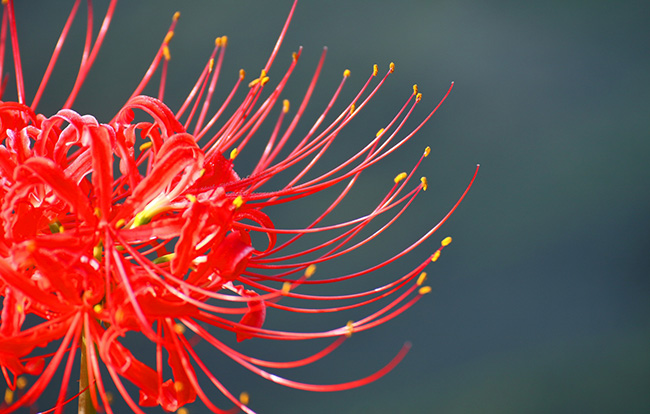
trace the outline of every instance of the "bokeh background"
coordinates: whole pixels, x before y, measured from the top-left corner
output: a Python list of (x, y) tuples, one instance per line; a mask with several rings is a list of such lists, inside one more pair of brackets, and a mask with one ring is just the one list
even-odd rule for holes
[[(398, 68), (362, 116), (350, 126), (330, 160), (362, 146), (392, 117), (417, 84), (425, 96), (410, 125), (415, 126), (437, 103), (453, 80), (456, 84), (448, 100), (417, 137), (379, 168), (369, 172), (337, 219), (352, 218), (373, 207), (399, 171), (408, 170), (428, 144), (433, 151), (419, 171), (429, 177), (430, 187), (384, 240), (318, 272), (342, 274), (397, 252), (438, 222), (463, 191), (477, 163), (482, 165), (476, 184), (457, 212), (426, 246), (376, 276), (378, 282), (391, 280), (431, 253), (446, 234), (455, 240), (429, 272), (433, 292), (400, 318), (374, 330), (353, 336), (340, 350), (319, 364), (282, 374), (296, 380), (319, 383), (347, 381), (370, 374), (390, 359), (407, 340), (414, 344), (407, 358), (388, 376), (364, 388), (329, 395), (296, 391), (264, 381), (206, 347), (201, 351), (219, 378), (236, 394), (246, 389), (251, 395), (251, 407), (261, 413), (650, 413), (649, 167), (650, 61), (650, 4), (646, 1), (467, 1), (301, 0), (270, 80), (279, 80), (298, 45), (304, 46), (303, 56), (285, 95), (298, 104), (324, 45), (330, 47), (321, 80), (302, 124), (303, 133), (320, 112), (347, 67), (351, 70), (346, 99), (363, 84), (376, 62), (384, 71), (392, 60)], [(119, 4), (110, 33), (74, 109), (107, 122), (132, 91), (149, 64), (176, 9), (182, 12), (172, 44), (167, 103), (177, 109), (203, 66), (216, 36), (230, 36), (219, 93), (227, 94), (241, 67), (254, 77), (267, 59), (292, 1), (228, 0), (174, 1), (126, 0)], [(17, 9), (29, 97), (33, 95), (69, 9), (60, 2), (18, 2)], [(73, 35), (39, 111), (50, 116), (64, 100), (80, 57), (84, 26), (79, 16)], [(344, 324), (356, 314), (318, 319), (271, 313), (269, 326), (317, 331)], [(316, 349), (322, 343), (301, 345), (251, 340), (241, 348), (257, 356), (281, 360)], [(276, 225), (290, 227), (305, 223), (329, 201), (326, 197), (293, 210), (275, 210)], [(360, 284), (341, 287), (346, 293), (376, 282), (367, 278)], [(97, 27), (105, 3), (97, 2)], [(237, 169), (246, 174), (245, 154)], [(207, 412), (198, 403), (189, 412)]]

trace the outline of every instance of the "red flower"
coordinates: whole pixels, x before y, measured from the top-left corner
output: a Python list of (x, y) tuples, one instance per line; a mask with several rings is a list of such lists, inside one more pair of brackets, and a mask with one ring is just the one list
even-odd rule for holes
[[(83, 368), (80, 390), (96, 406), (111, 412), (104, 366), (122, 397), (136, 413), (140, 406), (157, 406), (171, 412), (199, 398), (212, 412), (225, 412), (212, 404), (196, 375), (204, 375), (241, 410), (252, 413), (245, 400), (236, 399), (207, 368), (192, 344), (202, 339), (246, 368), (273, 382), (304, 390), (337, 391), (368, 384), (391, 370), (408, 351), (408, 343), (387, 366), (369, 376), (342, 384), (316, 385), (292, 381), (265, 371), (306, 365), (328, 355), (353, 333), (385, 323), (413, 305), (430, 288), (422, 286), (425, 268), (452, 239), (444, 239), (441, 247), (391, 283), (354, 294), (323, 296), (300, 293), (301, 285), (329, 284), (364, 276), (400, 258), (427, 240), (457, 207), (460, 199), (437, 225), (398, 254), (357, 273), (311, 279), (317, 264), (338, 258), (375, 239), (400, 216), (419, 193), (427, 188), (426, 178), (410, 186), (417, 167), (429, 151), (428, 147), (410, 172), (400, 174), (375, 209), (362, 217), (333, 225), (320, 224), (339, 206), (361, 173), (403, 145), (433, 114), (437, 107), (413, 131), (403, 134), (402, 127), (422, 98), (416, 88), (397, 115), (364, 148), (330, 171), (306, 178), (347, 124), (361, 112), (395, 67), (379, 78), (377, 66), (357, 95), (338, 115), (328, 117), (349, 74), (347, 70), (331, 101), (305, 137), (295, 138), (294, 129), (304, 113), (324, 60), (322, 56), (307, 93), (288, 125), (289, 103), (284, 101), (273, 131), (250, 176), (240, 178), (233, 163), (275, 110), (301, 52), (294, 53), (290, 67), (271, 91), (268, 75), (288, 26), (293, 8), (261, 76), (251, 82), (232, 116), (222, 120), (222, 113), (244, 86), (242, 70), (230, 95), (217, 111), (209, 109), (228, 39), (218, 38), (213, 53), (184, 104), (175, 114), (163, 102), (169, 43), (179, 15), (175, 17), (154, 60), (137, 89), (111, 122), (101, 123), (89, 115), (82, 116), (70, 109), (103, 41), (117, 1), (112, 0), (94, 44), (90, 27), (81, 65), (73, 90), (58, 113), (48, 118), (35, 112), (80, 2), (75, 3), (34, 100), (28, 105), (25, 97), (13, 0), (4, 4), (0, 57), (11, 44), (17, 90), (16, 101), (0, 101), (0, 225), (0, 293), (3, 299), (0, 332), (0, 365), (9, 389), (3, 413), (34, 403), (58, 371), (64, 374), (54, 411), (61, 412), (66, 399), (74, 359), (81, 353)], [(220, 331), (230, 331), (238, 339), (304, 340), (333, 337), (332, 344), (307, 358), (289, 362), (268, 362), (244, 355), (217, 338)], [(306, 333), (265, 329), (266, 312), (279, 310), (308, 314), (339, 312), (379, 301), (385, 305), (366, 317), (326, 331)], [(340, 193), (302, 228), (276, 229), (267, 208), (293, 202), (336, 186)], [(155, 366), (146, 365), (130, 352), (123, 339), (128, 332), (144, 334), (157, 358)], [(162, 72), (159, 98), (140, 95), (159, 67)], [(389, 215), (389, 221), (369, 236), (356, 238), (376, 217)], [(299, 247), (312, 234), (339, 230), (326, 242)], [(289, 170), (293, 175), (284, 185), (271, 187), (268, 181)], [(136, 404), (123, 385), (124, 378), (140, 389)], [(147, 114), (152, 120), (135, 122), (134, 109)], [(285, 297), (303, 301), (304, 308), (284, 303)], [(252, 235), (264, 235), (268, 242), (262, 247)], [(164, 353), (172, 376), (163, 375)], [(25, 375), (35, 376), (30, 387), (25, 387)], [(16, 388), (22, 389), (16, 399), (10, 396)]]

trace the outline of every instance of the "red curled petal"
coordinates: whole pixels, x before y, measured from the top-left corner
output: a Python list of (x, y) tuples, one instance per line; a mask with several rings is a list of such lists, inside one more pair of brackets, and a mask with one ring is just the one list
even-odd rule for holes
[(184, 133), (174, 135), (165, 142), (158, 153), (153, 170), (141, 181), (133, 191), (132, 195), (128, 198), (119, 214), (120, 218), (129, 217), (133, 212), (141, 210), (154, 198), (162, 193), (165, 188), (173, 181), (177, 174), (186, 169), (189, 175), (188, 180), (195, 179), (202, 167), (203, 159), (203, 154), (191, 135)]
[(16, 169), (15, 176), (16, 181), (32, 184), (38, 184), (40, 183), (48, 185), (56, 195), (72, 207), (83, 220), (89, 223), (95, 222), (95, 216), (86, 196), (82, 192), (79, 188), (76, 183), (69, 179), (57, 165), (52, 161), (48, 159), (40, 157), (34, 157), (29, 159), (23, 164)]
[[(240, 321), (241, 324), (255, 328), (262, 328), (266, 315), (266, 306), (263, 300), (252, 300), (248, 302), (248, 310), (244, 315)], [(236, 336), (238, 343), (244, 340), (253, 338), (253, 334), (236, 327)], [(251, 290), (243, 290), (242, 296), (249, 297), (254, 297), (259, 296), (257, 293)]]
[(92, 179), (94, 190), (98, 200), (98, 206), (101, 213), (101, 220), (106, 221), (110, 216), (112, 200), (113, 174), (113, 154), (111, 146), (109, 134), (105, 127), (88, 127), (84, 129), (85, 138), (90, 141), (90, 145), (92, 157), (92, 166), (93, 170)]

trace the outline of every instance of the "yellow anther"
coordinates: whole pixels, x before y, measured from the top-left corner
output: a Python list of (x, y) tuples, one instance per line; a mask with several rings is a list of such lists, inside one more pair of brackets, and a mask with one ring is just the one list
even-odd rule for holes
[(169, 262), (175, 257), (175, 253), (171, 253), (161, 256), (158, 257), (153, 260), (152, 263), (157, 264), (161, 264)]
[(255, 79), (248, 84), (249, 88), (251, 88), (257, 85), (260, 81), (260, 80), (261, 79), (257, 78)]
[(267, 74), (266, 70), (262, 69), (260, 74), (260, 78), (263, 78), (267, 76)]
[(94, 312), (99, 313), (101, 313), (103, 309), (103, 306), (101, 304), (97, 304), (93, 306), (93, 308)]
[(24, 311), (24, 307), (20, 304), (16, 306), (16, 309), (18, 313), (22, 314)]
[(173, 16), (173, 21), (177, 21), (180, 17), (180, 12), (178, 11), (176, 11)]
[(354, 329), (354, 322), (351, 320), (347, 322), (346, 326), (347, 330), (346, 337), (348, 337), (348, 338), (352, 336)]
[(450, 237), (448, 236), (441, 241), (441, 245), (444, 247), (448, 246), (452, 241), (452, 237)]
[(350, 115), (352, 115), (355, 111), (356, 107), (355, 103), (352, 103), (350, 106)]
[(189, 414), (189, 410), (187, 409), (188, 408), (183, 407), (179, 408), (176, 412), (178, 414)]
[(389, 65), (389, 70), (391, 73), (394, 72), (395, 68), (395, 66), (394, 62), (391, 62)]
[(239, 72), (239, 76), (240, 80), (244, 80), (245, 78), (245, 71), (244, 69), (240, 69)]
[(284, 282), (282, 286), (281, 293), (284, 295), (288, 294), (290, 292), (291, 288), (291, 283), (289, 282)]
[(317, 267), (313, 264), (312, 264), (308, 266), (305, 271), (304, 274), (306, 278), (310, 278), (315, 272)]
[(94, 210), (94, 214), (97, 218), (101, 218), (101, 210), (97, 207), (95, 207)]
[(418, 93), (416, 96), (416, 102), (420, 102), (422, 98), (422, 93)]
[(378, 72), (378, 66), (379, 65), (375, 64), (373, 66), (373, 72), (372, 76), (377, 76)]
[(222, 43), (222, 39), (221, 37), (217, 37), (215, 40), (215, 46), (220, 47), (221, 47)]
[(179, 334), (184, 334), (186, 330), (186, 329), (184, 325), (180, 323), (176, 323), (175, 325), (174, 323), (174, 329), (175, 333)]
[(399, 174), (394, 178), (395, 185), (396, 184), (403, 180), (407, 177), (407, 173), (405, 172), (403, 172)]
[(195, 203), (197, 200), (196, 196), (195, 196), (191, 194), (186, 194), (185, 196), (187, 200), (193, 203)]
[(134, 221), (132, 226), (130, 227), (133, 228), (147, 224), (151, 221), (152, 217), (148, 215), (146, 210), (139, 213), (134, 217)]
[(124, 311), (122, 308), (118, 308), (116, 312), (115, 313), (115, 320), (119, 323), (123, 322), (125, 315), (124, 316)]
[(11, 405), (13, 402), (14, 392), (10, 389), (8, 388), (5, 390), (4, 401), (7, 405)]
[(21, 390), (25, 388), (27, 386), (28, 382), (28, 381), (25, 377), (21, 376), (19, 376), (16, 382), (16, 384), (17, 388)]
[(413, 95), (417, 95), (418, 93), (418, 86), (419, 85), (415, 84), (413, 86)]
[(288, 99), (284, 99), (286, 100), (283, 100), (283, 112), (285, 113), (289, 112), (290, 107), (290, 103)]
[(236, 209), (238, 209), (244, 204), (244, 200), (243, 200), (242, 196), (237, 196), (233, 201), (233, 205), (234, 205)]
[(213, 71), (214, 65), (214, 58), (211, 58), (209, 61), (208, 69), (210, 73)]
[(384, 128), (382, 128), (376, 133), (376, 137), (378, 137), (383, 134), (384, 130)]
[(244, 391), (245, 392), (240, 393), (239, 397), (239, 401), (244, 405), (248, 405), (249, 403), (250, 398), (248, 393)]
[(432, 262), (436, 262), (439, 259), (440, 255), (440, 251), (438, 250), (432, 255), (431, 260)]
[(9, 0), (2, 0), (2, 4), (5, 5), (7, 5), (9, 2)]
[(206, 170), (205, 168), (204, 168), (200, 170), (199, 173), (199, 177), (201, 177), (205, 174)]
[(93, 247), (93, 256), (97, 261), (101, 261), (103, 256), (103, 247), (101, 241), (100, 243)]
[(166, 35), (163, 41), (163, 44), (166, 45), (170, 42), (174, 35), (174, 33), (173, 31), (169, 31)]
[(227, 47), (228, 41), (228, 36), (225, 36), (225, 35), (221, 37), (221, 46), (223, 47)]
[(430, 286), (424, 286), (419, 289), (419, 293), (420, 295), (424, 295), (430, 293), (432, 289), (431, 288)]
[(125, 220), (123, 219), (119, 219), (115, 224), (115, 228), (118, 229), (124, 226), (125, 224)]
[(183, 382), (179, 381), (175, 381), (177, 382), (174, 382), (174, 389), (178, 392), (182, 391), (184, 389), (184, 385)]
[(426, 177), (421, 177), (421, 182), (423, 191), (426, 191), (428, 188), (428, 182)]
[(141, 151), (143, 151), (153, 146), (153, 142), (152, 141), (149, 141), (144, 143), (139, 147), (140, 152)]
[(239, 153), (239, 151), (237, 147), (236, 147), (232, 149), (230, 155), (230, 160), (235, 160)]
[(417, 285), (420, 286), (425, 282), (427, 278), (427, 274), (426, 272), (422, 272), (419, 276), (417, 281)]
[(165, 45), (163, 48), (163, 54), (166, 61), (169, 61), (171, 58), (170, 50), (169, 50), (168, 46)]
[(293, 51), (292, 56), (293, 61), (297, 61), (299, 56), (298, 53), (294, 52)]
[(263, 86), (271, 79), (267, 76), (266, 76), (262, 78), (260, 82), (261, 86)]
[(343, 76), (347, 78), (348, 77), (349, 77), (351, 73), (349, 69), (345, 69), (343, 73)]
[(430, 153), (431, 150), (429, 146), (427, 146), (424, 151), (424, 157), (428, 157)]

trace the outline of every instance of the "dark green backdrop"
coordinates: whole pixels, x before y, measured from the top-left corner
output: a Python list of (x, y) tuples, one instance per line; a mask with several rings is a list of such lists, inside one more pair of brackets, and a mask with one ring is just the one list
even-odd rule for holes
[[(252, 395), (251, 406), (261, 413), (575, 413), (650, 412), (649, 236), (648, 143), (650, 99), (649, 6), (647, 1), (553, 1), (541, 2), (495, 1), (301, 1), (271, 79), (278, 79), (293, 50), (304, 45), (303, 57), (287, 95), (295, 99), (301, 96), (324, 44), (330, 49), (316, 98), (306, 117), (312, 121), (347, 67), (352, 70), (349, 92), (361, 86), (375, 62), (384, 70), (392, 60), (398, 69), (364, 116), (341, 137), (353, 149), (370, 140), (409, 95), (414, 82), (425, 96), (414, 119), (422, 118), (454, 80), (456, 87), (440, 111), (410, 144), (367, 177), (350, 207), (349, 218), (369, 209), (395, 175), (413, 163), (427, 144), (433, 152), (420, 171), (429, 177), (430, 187), (387, 239), (328, 270), (340, 273), (389, 254), (426, 231), (460, 195), (478, 162), (482, 165), (477, 182), (461, 208), (425, 248), (378, 276), (388, 280), (431, 252), (443, 236), (452, 235), (455, 241), (429, 271), (433, 292), (401, 318), (367, 333), (359, 334), (324, 362), (286, 376), (299, 380), (320, 383), (350, 380), (370, 373), (391, 358), (406, 339), (414, 344), (405, 361), (383, 380), (361, 389), (329, 395), (293, 391), (267, 382), (235, 366), (206, 347), (201, 351), (216, 373), (235, 394), (245, 389)], [(222, 0), (183, 1), (121, 1), (103, 49), (74, 108), (107, 122), (137, 84), (165, 33), (174, 10), (183, 12), (172, 44), (168, 104), (176, 109), (205, 62), (215, 36), (229, 35), (221, 92), (228, 91), (240, 67), (255, 75), (266, 60), (292, 3), (288, 1)], [(18, 2), (17, 9), (29, 93), (32, 97), (69, 7), (60, 2)], [(49, 116), (62, 104), (70, 73), (79, 63), (81, 39), (66, 47), (61, 68), (39, 110)], [(313, 330), (347, 322), (350, 317), (318, 322), (271, 313), (272, 326)], [(282, 352), (306, 352), (298, 347), (253, 340), (243, 345), (252, 354), (278, 359), (288, 358)], [(298, 213), (278, 211), (277, 223), (289, 225)], [(84, 28), (80, 20), (73, 31), (81, 38)], [(305, 205), (305, 223), (316, 205)], [(190, 413), (206, 412), (199, 404)], [(98, 13), (106, 6), (97, 2)]]

